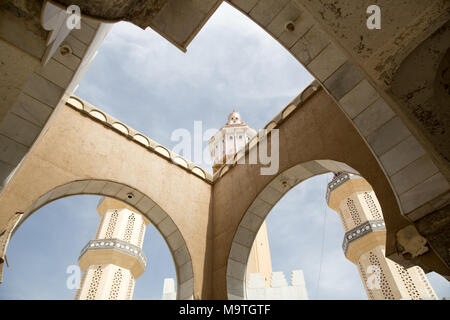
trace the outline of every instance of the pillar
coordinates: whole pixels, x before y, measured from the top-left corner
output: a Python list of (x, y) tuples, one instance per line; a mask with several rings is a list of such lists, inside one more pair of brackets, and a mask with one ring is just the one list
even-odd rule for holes
[(368, 182), (359, 176), (345, 173), (336, 173), (333, 179), (328, 185), (326, 198), (329, 207), (338, 213), (345, 231), (345, 235), (342, 246), (345, 256), (356, 265), (368, 296), (372, 300), (423, 299), (438, 299), (421, 267), (413, 267), (406, 269), (402, 266), (385, 257), (386, 230), (381, 208), (373, 190)]
[(147, 264), (142, 248), (146, 227), (149, 221), (132, 208), (117, 200), (109, 198), (103, 198), (99, 204), (97, 210), (101, 218), (94, 240), (89, 241), (87, 245), (82, 249), (78, 262), (83, 274), (75, 299), (82, 300), (131, 300), (136, 279), (144, 272)]

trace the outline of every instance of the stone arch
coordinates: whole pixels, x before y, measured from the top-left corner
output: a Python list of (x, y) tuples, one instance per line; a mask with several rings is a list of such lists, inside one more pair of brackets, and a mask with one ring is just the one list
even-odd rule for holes
[(73, 181), (56, 187), (42, 194), (26, 211), (22, 213), (18, 222), (11, 232), (11, 237), (19, 227), (34, 213), (41, 208), (54, 201), (64, 198), (77, 195), (98, 195), (116, 199), (121, 201), (132, 207), (147, 218), (160, 233), (165, 241), (172, 256), (175, 267), (177, 278), (177, 299), (192, 299), (193, 295), (191, 282), (193, 278), (192, 260), (185, 241), (178, 228), (169, 215), (161, 207), (145, 194), (134, 188), (118, 182), (103, 180), (95, 180), (87, 179)]
[[(377, 81), (352, 55), (352, 50), (340, 43), (345, 36), (338, 37), (340, 32), (349, 32), (350, 24), (340, 29), (325, 25), (335, 23), (333, 14), (340, 15), (336, 10), (348, 10), (353, 7), (350, 0), (337, 6), (324, 6), (321, 2), (290, 0), (257, 0), (253, 1), (227, 0), (227, 2), (257, 24), (289, 52), (321, 85), (334, 100), (358, 132), (378, 161), (393, 188), (398, 195), (401, 213), (414, 222), (425, 216), (427, 207), (439, 207), (450, 190), (448, 179), (449, 173), (446, 164), (436, 160), (435, 151), (426, 146), (421, 135), (411, 130), (411, 126), (400, 113), (396, 112), (398, 102), (387, 98), (385, 90)], [(414, 41), (399, 46), (403, 49), (398, 51), (395, 60), (400, 63), (414, 48)], [(440, 9), (435, 9), (435, 19), (422, 19), (422, 23), (437, 20), (431, 24), (445, 23), (445, 17), (439, 15)], [(435, 145), (444, 150), (443, 135), (429, 139), (441, 139)], [(420, 171), (425, 176), (415, 180), (406, 178)], [(432, 118), (441, 124), (440, 128), (444, 127), (442, 119), (449, 117), (441, 116)], [(416, 66), (418, 61), (422, 61), (423, 53), (411, 65)], [(407, 80), (422, 74), (417, 72), (412, 76), (407, 73)], [(429, 44), (425, 41), (419, 47), (428, 48)], [(390, 63), (384, 63), (384, 68), (392, 67)], [(440, 47), (445, 46), (446, 41), (440, 41)], [(409, 64), (407, 70), (416, 70)], [(437, 0), (432, 6), (440, 7)], [(324, 21), (324, 14), (331, 21)], [(441, 153), (448, 156), (448, 149)], [(362, 9), (359, 14), (366, 15)], [(447, 23), (442, 29), (449, 28)], [(386, 61), (391, 60), (383, 56)], [(404, 60), (411, 61), (411, 57)]]
[(341, 162), (330, 160), (316, 160), (296, 165), (280, 173), (259, 193), (243, 215), (233, 239), (227, 262), (227, 291), (228, 299), (242, 299), (246, 298), (245, 282), (247, 263), (253, 243), (260, 227), (273, 208), (284, 195), (293, 188), (302, 182), (314, 176), (330, 172), (345, 172), (355, 174), (360, 174), (356, 170)]
[[(287, 190), (307, 178), (330, 171), (340, 171), (356, 173), (362, 176), (371, 184), (383, 210), (387, 230), (386, 253), (388, 257), (398, 261), (395, 246), (395, 231), (407, 225), (408, 221), (403, 217), (396, 194), (378, 161), (359, 133), (329, 95), (318, 87), (312, 86), (305, 90), (298, 100), (292, 103), (297, 107), (288, 109), (274, 117), (275, 129), (279, 131), (279, 169), (275, 175), (262, 175), (260, 169), (264, 166), (260, 164), (248, 165), (238, 165), (237, 159), (231, 164), (227, 164), (215, 174), (213, 193), (214, 243), (212, 248), (222, 248), (214, 251), (214, 265), (213, 272), (214, 278), (215, 298), (224, 299), (228, 297), (227, 289), (233, 298), (243, 298), (243, 289), (241, 281), (243, 269), (246, 262), (245, 243), (249, 248), (253, 241), (253, 233), (273, 206)], [(245, 154), (245, 163), (248, 163), (249, 150), (259, 145), (257, 141), (247, 147)], [(254, 228), (245, 230), (244, 226)], [(230, 259), (242, 264), (230, 262)]]
[[(204, 277), (205, 261), (209, 244), (204, 241), (209, 227), (208, 214), (210, 205), (211, 185), (205, 178), (163, 156), (112, 127), (94, 119), (87, 114), (69, 106), (63, 106), (53, 115), (52, 122), (14, 173), (0, 194), (0, 253), (3, 258), (9, 237), (21, 216), (25, 218), (40, 207), (55, 199), (76, 194), (96, 194), (116, 198), (135, 208), (149, 219), (161, 233), (168, 245), (176, 265), (179, 299), (202, 298), (209, 279)], [(129, 193), (133, 194), (132, 199), (128, 198)]]
[[(250, 1), (228, 0), (232, 4), (276, 39), (318, 80), (328, 95), (324, 96), (323, 92), (318, 95), (323, 105), (317, 104), (315, 110), (309, 112), (321, 116), (305, 118), (298, 116), (299, 112), (286, 110), (287, 127), (291, 134), (284, 133), (283, 143), (290, 146), (291, 150), (284, 150), (281, 166), (283, 170), (300, 163), (306, 163), (315, 159), (333, 159), (357, 169), (371, 183), (378, 195), (387, 199), (382, 204), (384, 212), (389, 212), (386, 219), (388, 229), (387, 254), (395, 255), (395, 232), (407, 224), (407, 219), (417, 221), (442, 204), (450, 189), (448, 182), (432, 161), (429, 152), (425, 151), (405, 123), (391, 108), (392, 101), (385, 102), (386, 93), (374, 87), (374, 79), (361, 71), (341, 48), (336, 36), (328, 36), (318, 18), (310, 15), (313, 2), (309, 1), (309, 10), (305, 9), (307, 2), (291, 0), (254, 0)], [(29, 195), (42, 186), (35, 182), (50, 175), (57, 182), (55, 186), (73, 181), (87, 179), (111, 179), (136, 188), (163, 203), (167, 201), (167, 211), (185, 237), (192, 257), (194, 274), (201, 274), (205, 272), (207, 245), (202, 237), (209, 233), (208, 218), (200, 217), (201, 225), (195, 230), (186, 222), (197, 218), (195, 212), (213, 216), (214, 247), (230, 250), (231, 242), (227, 237), (227, 231), (233, 236), (245, 210), (251, 203), (251, 199), (267, 181), (267, 177), (256, 177), (251, 166), (244, 169), (238, 169), (228, 166), (221, 170), (220, 179), (215, 179), (214, 190), (215, 200), (213, 213), (209, 212), (211, 188), (210, 181), (197, 181), (194, 176), (187, 176), (186, 165), (182, 160), (175, 166), (170, 166), (149, 149), (169, 158), (170, 152), (138, 134), (133, 137), (142, 145), (130, 147), (129, 142), (131, 134), (120, 130), (109, 118), (96, 112), (89, 114), (99, 122), (92, 124), (73, 112), (64, 109), (56, 112), (22, 163), (0, 195), (0, 225), (9, 227), (15, 224), (15, 212), (22, 212), (34, 202)], [(134, 165), (144, 164), (140, 171), (153, 178), (145, 186), (134, 170), (127, 171), (132, 165), (125, 164), (124, 170), (118, 163), (114, 164), (121, 179), (113, 179), (105, 166), (88, 161), (81, 163), (79, 159), (93, 159), (89, 154), (96, 150), (91, 146), (99, 146), (96, 161), (106, 160), (109, 156), (120, 157), (120, 153), (113, 149), (108, 139), (112, 139), (116, 145), (127, 145), (119, 152), (133, 150), (134, 156), (149, 163), (134, 161)], [(204, 288), (214, 287), (214, 295), (224, 299), (226, 261), (221, 253), (214, 253), (212, 286), (200, 279), (194, 285), (194, 292), (203, 292)], [(257, 189), (246, 194), (242, 193), (244, 182), (236, 187), (242, 198), (234, 203), (232, 194), (238, 192), (226, 185), (238, 175), (253, 178)], [(187, 212), (167, 199), (179, 194), (182, 199), (195, 199), (200, 205), (191, 207)], [(162, 176), (177, 176), (181, 186), (191, 181), (194, 185), (184, 194), (172, 183), (163, 182)], [(319, 138), (329, 133), (334, 145), (319, 139), (320, 150), (311, 143), (310, 132), (320, 128), (315, 132)], [(307, 158), (300, 156), (301, 148), (292, 145), (292, 135), (307, 152)], [(108, 129), (104, 135), (98, 129), (110, 126), (121, 135), (113, 136)], [(227, 216), (222, 209), (216, 210), (220, 206), (238, 214), (234, 217)], [(330, 105), (336, 102), (341, 112), (330, 111)], [(273, 128), (278, 128), (280, 119), (285, 120), (283, 115), (275, 119)], [(207, 175), (199, 169), (195, 169), (196, 174), (205, 179)], [(74, 170), (66, 170), (65, 161), (71, 163)], [(155, 185), (160, 186), (166, 197), (156, 190)], [(305, 130), (303, 138), (298, 134), (298, 130)], [(360, 154), (355, 159), (351, 158), (355, 151)], [(85, 142), (77, 141), (77, 136), (82, 136)], [(201, 196), (193, 194), (192, 190), (199, 192)], [(123, 171), (132, 173), (128, 178)], [(197, 237), (191, 235), (200, 232), (201, 236)], [(79, 153), (69, 152), (70, 147)], [(62, 155), (55, 154), (55, 150), (61, 151)], [(289, 118), (296, 119), (295, 126)], [(24, 190), (13, 192), (16, 187)], [(328, 121), (325, 117), (330, 117), (335, 121)], [(210, 15), (213, 11), (208, 11), (204, 16)], [(52, 127), (56, 121), (59, 127)], [(419, 177), (415, 172), (423, 172)], [(58, 113), (64, 114), (65, 120)], [(168, 28), (167, 33), (174, 31)]]
[(414, 49), (399, 65), (392, 77), (391, 89), (393, 94), (397, 97), (405, 111), (409, 113), (417, 122), (421, 123), (426, 130), (427, 138), (434, 142), (433, 144), (447, 164), (450, 163), (450, 147), (448, 143), (450, 136), (447, 129), (450, 124), (450, 119), (448, 111), (450, 107), (449, 99), (450, 95), (450, 82), (449, 78), (450, 60), (450, 20)]
[[(337, 104), (359, 133), (377, 159), (399, 197), (401, 213), (409, 219), (415, 222), (430, 213), (430, 208), (441, 208), (450, 190), (448, 167), (437, 158), (441, 158), (425, 139), (398, 110), (398, 102), (390, 96), (375, 75), (368, 70), (366, 65), (358, 61), (339, 33), (349, 31), (354, 25), (353, 21), (362, 19), (367, 14), (362, 10), (354, 13), (351, 1), (344, 1), (337, 6), (324, 6), (320, 3), (295, 0), (225, 0), (268, 33), (311, 73)], [(185, 11), (179, 23), (187, 28), (172, 28), (167, 19), (173, 15), (179, 15), (176, 4), (161, 11), (161, 17), (152, 23), (151, 27), (183, 51), (208, 19), (223, 1), (219, 0), (211, 0), (201, 6), (194, 4)], [(401, 47), (408, 50), (397, 50), (395, 60), (383, 56), (383, 61), (394, 60), (399, 64), (411, 52), (418, 43), (424, 40), (427, 23), (432, 22), (433, 28), (446, 22), (445, 15), (439, 13), (444, 7), (440, 1), (435, 1), (430, 11), (425, 15), (430, 19), (421, 19), (422, 30), (416, 38), (404, 37)], [(117, 21), (117, 15), (101, 10), (94, 10), (88, 5), (80, 4), (84, 15), (99, 21)], [(335, 23), (333, 16), (341, 18), (342, 10), (348, 13), (340, 31), (324, 22)], [(141, 27), (140, 19), (132, 13), (125, 19)], [(168, 156), (169, 152), (162, 146), (156, 146), (155, 150)], [(416, 171), (424, 172), (421, 176), (414, 179), (407, 179)], [(374, 57), (363, 50), (357, 54), (363, 55), (365, 60)], [(402, 30), (409, 25), (402, 20), (398, 22)], [(180, 166), (187, 165), (181, 160), (175, 159)], [(200, 14), (188, 15), (189, 9)], [(391, 68), (392, 64), (383, 62), (386, 68)], [(98, 112), (94, 111), (92, 116), (102, 117)], [(398, 10), (405, 9), (405, 5), (399, 5)], [(364, 35), (366, 40), (368, 30), (364, 30)], [(56, 1), (62, 4), (67, 5), (66, 1)], [(377, 43), (384, 40), (379, 36)], [(147, 16), (150, 23), (151, 17)]]
[[(262, 224), (272, 209), (284, 195), (297, 185), (311, 177), (330, 172), (344, 172), (352, 174), (361, 175), (359, 172), (344, 163), (332, 160), (315, 160), (304, 163), (298, 164), (280, 173), (268, 183), (264, 185), (253, 199), (250, 205), (245, 211), (234, 235), (227, 261), (226, 272), (226, 278), (227, 298), (233, 300), (246, 298), (246, 294), (245, 285), (248, 259), (257, 234)], [(339, 185), (343, 179), (337, 179), (333, 184), (329, 184), (324, 195), (328, 203), (329, 192)], [(344, 240), (343, 247), (345, 253), (346, 242)]]
[[(356, 64), (351, 51), (324, 21), (325, 17), (318, 17), (318, 10), (323, 4), (308, 1), (290, 0), (226, 0), (267, 32), (287, 50), (317, 79), (325, 90), (335, 101), (360, 134), (378, 160), (393, 187), (399, 196), (401, 213), (414, 222), (429, 214), (433, 209), (442, 207), (450, 190), (448, 182), (448, 169), (437, 160), (434, 149), (426, 146), (423, 136), (420, 143), (415, 137), (420, 137), (417, 131), (412, 132), (404, 117), (399, 117), (391, 107), (395, 104), (379, 86), (374, 78), (361, 63)], [(183, 50), (220, 4), (222, 0), (212, 0), (200, 7), (195, 5), (189, 9), (202, 11), (200, 15), (190, 15), (182, 10), (184, 14), (179, 22), (188, 24), (189, 28), (172, 28), (166, 20), (166, 11), (162, 12), (159, 28), (154, 29)], [(108, 16), (112, 12), (99, 12), (87, 4), (80, 5), (84, 14), (91, 16), (86, 20), (88, 24), (101, 25), (105, 20), (117, 22), (117, 16)], [(137, 134), (134, 139), (144, 144), (150, 144), (153, 149), (169, 157), (169, 152), (161, 146), (153, 146), (151, 141)], [(110, 122), (97, 111), (93, 111), (92, 116), (111, 125), (123, 134), (127, 134), (125, 128)], [(439, 15), (440, 1), (434, 1), (432, 17), (438, 15), (441, 21), (446, 15)], [(346, 25), (340, 32), (346, 32), (349, 27), (353, 28), (354, 15), (349, 15)], [(336, 6), (328, 6), (324, 13), (327, 17), (338, 13)], [(177, 11), (176, 5), (167, 8), (169, 14)], [(414, 179), (408, 179), (417, 171), (424, 173)], [(140, 26), (132, 13), (129, 21)], [(13, 170), (22, 157), (14, 158)], [(206, 172), (188, 167), (202, 176)], [(421, 19), (423, 24), (437, 19)], [(180, 166), (187, 165), (181, 160), (177, 160)], [(345, 8), (353, 8), (347, 0)], [(401, 28), (408, 25), (399, 21)], [(55, 1), (67, 5), (68, 1)], [(408, 42), (409, 37), (405, 37), (404, 41)], [(415, 46), (408, 46), (408, 51)], [(90, 18), (96, 19), (95, 24)], [(127, 11), (124, 6), (121, 10)]]

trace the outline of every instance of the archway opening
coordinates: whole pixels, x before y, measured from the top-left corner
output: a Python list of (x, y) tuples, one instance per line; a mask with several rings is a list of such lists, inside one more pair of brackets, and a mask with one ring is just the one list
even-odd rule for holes
[[(57, 290), (53, 298), (73, 298), (79, 282), (83, 280), (77, 266), (77, 258), (85, 253), (94, 238), (100, 234), (100, 228), (104, 229), (96, 209), (105, 197), (118, 200), (132, 210), (131, 214), (141, 215), (148, 225), (148, 231), (139, 235), (141, 245), (148, 246), (138, 253), (132, 251), (133, 247), (139, 251), (139, 246), (129, 241), (129, 245), (114, 232), (114, 236), (102, 236), (99, 241), (104, 238), (106, 243), (108, 239), (123, 243), (121, 251), (136, 258), (147, 270), (141, 282), (137, 281), (137, 299), (193, 299), (193, 275), (191, 258), (182, 235), (167, 213), (145, 195), (134, 189), (119, 183), (96, 180), (81, 180), (62, 185), (44, 194), (32, 204), (28, 210), (20, 215), (20, 219), (12, 230), (5, 230), (9, 234), (4, 247), (5, 251), (10, 243), (14, 243), (12, 259), (8, 249), (9, 258), (8, 265), (14, 261), (18, 261), (18, 267), (24, 269), (23, 273), (32, 277), (31, 283), (45, 288), (46, 279), (52, 281)], [(8, 298), (24, 298), (20, 291), (13, 291), (28, 282), (21, 277), (22, 273), (15, 271), (11, 268), (5, 268), (8, 285), (2, 285), (1, 294)], [(46, 259), (43, 250), (49, 250), (54, 259)], [(33, 215), (38, 211), (44, 212), (43, 219), (39, 219), (40, 215)], [(36, 272), (29, 268), (36, 264)], [(34, 290), (36, 299), (40, 290)], [(153, 273), (151, 265), (157, 263)], [(41, 265), (30, 261), (42, 261)], [(30, 254), (23, 256), (22, 250)], [(11, 234), (16, 235), (9, 242)], [(135, 232), (129, 237), (136, 238)], [(97, 191), (89, 188), (94, 186)], [(139, 258), (140, 252), (144, 256)], [(121, 230), (122, 233), (130, 230)], [(7, 276), (13, 277), (10, 281)], [(20, 250), (14, 249), (15, 245)], [(21, 226), (25, 221), (25, 227)], [(32, 294), (27, 298), (33, 298)]]
[[(327, 185), (331, 180), (333, 175), (328, 173), (312, 177), (300, 183), (287, 192), (279, 202), (274, 206), (265, 220), (267, 227), (268, 238), (273, 272), (282, 272), (288, 285), (292, 286), (293, 276), (296, 270), (302, 270), (304, 284), (298, 283), (306, 289), (305, 299), (344, 299), (367, 299), (363, 284), (360, 279), (356, 267), (343, 255), (341, 243), (345, 233), (340, 220), (338, 214), (327, 206), (325, 196)], [(301, 296), (294, 296), (291, 298), (301, 298)], [(247, 282), (247, 298), (248, 294), (248, 280)]]
[[(355, 171), (348, 167), (352, 174), (335, 175), (323, 172), (316, 175), (307, 172), (306, 168), (313, 168), (310, 162), (290, 169), (276, 177), (257, 197), (243, 217), (234, 238), (227, 264), (227, 286), (229, 299), (368, 299), (380, 299), (370, 294), (370, 265), (363, 264), (368, 247), (374, 247), (375, 251), (367, 251), (372, 258), (374, 252), (379, 249), (380, 259), (385, 259), (384, 247), (385, 235), (384, 223), (373, 190), (367, 182), (367, 187), (363, 186), (359, 180), (364, 181)], [(422, 270), (408, 270), (414, 279), (414, 272), (425, 279), (422, 294), (428, 295), (432, 298), (447, 296), (449, 292), (445, 279), (434, 274), (425, 275)], [(334, 207), (336, 195), (330, 196), (341, 185), (351, 181), (356, 185), (355, 192), (346, 191), (356, 200), (361, 197), (361, 203), (352, 204), (354, 211)], [(320, 161), (316, 163), (328, 164), (330, 171), (341, 171), (344, 167), (336, 161)], [(367, 235), (368, 242), (361, 247), (353, 242)], [(388, 285), (380, 281), (386, 299), (390, 298)], [(404, 270), (389, 259), (386, 265), (395, 270)], [(416, 292), (403, 293), (406, 299), (415, 297)], [(408, 282), (402, 275), (397, 281)], [(437, 294), (429, 289), (429, 282)], [(377, 231), (381, 236), (377, 241)]]

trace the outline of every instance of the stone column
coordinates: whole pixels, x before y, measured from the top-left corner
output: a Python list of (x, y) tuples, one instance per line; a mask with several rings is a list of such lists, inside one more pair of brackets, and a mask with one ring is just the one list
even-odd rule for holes
[(131, 300), (136, 279), (146, 270), (146, 259), (141, 249), (143, 243), (146, 227), (150, 221), (122, 202), (108, 198), (103, 198), (97, 209), (101, 219), (95, 238), (86, 245), (81, 252), (78, 262), (83, 273), (79, 289), (75, 298), (81, 300)]
[(346, 257), (356, 265), (358, 269), (369, 299), (385, 300), (406, 299), (438, 299), (421, 267), (412, 267), (407, 269), (385, 257), (386, 229), (380, 205), (370, 184), (364, 179), (359, 176), (345, 173), (336, 173), (333, 179), (328, 185), (326, 198), (329, 206), (338, 213), (345, 231), (344, 240), (342, 246)]

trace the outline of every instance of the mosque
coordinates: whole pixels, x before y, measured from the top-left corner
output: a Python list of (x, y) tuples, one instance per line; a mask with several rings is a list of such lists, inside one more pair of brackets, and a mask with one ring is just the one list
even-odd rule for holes
[[(331, 172), (335, 175), (324, 191), (327, 203), (340, 217), (345, 234), (342, 244), (343, 253), (359, 273), (369, 299), (437, 299), (425, 275), (433, 271), (450, 280), (450, 175), (449, 120), (450, 2), (446, 0), (406, 1), (377, 0), (380, 28), (369, 28), (367, 7), (354, 5), (354, 0), (317, 1), (297, 0), (108, 1), (54, 0), (5, 0), (0, 5), (0, 280), (7, 261), (8, 244), (16, 231), (38, 209), (60, 198), (86, 194), (104, 197), (97, 209), (101, 219), (97, 232), (81, 251), (79, 263), (84, 275), (75, 299), (132, 299), (135, 282), (148, 266), (141, 246), (149, 222), (161, 233), (173, 258), (177, 276), (175, 280), (165, 280), (163, 299), (308, 299), (302, 272), (293, 269), (289, 284), (284, 274), (272, 271), (265, 219), (275, 204), (292, 188), (311, 177)], [(223, 1), (260, 26), (316, 79), (278, 113), (258, 132), (246, 125), (238, 112), (232, 112), (226, 124), (209, 141), (213, 174), (73, 94), (112, 25), (119, 21), (127, 21), (143, 29), (150, 28), (183, 52)], [(253, 154), (269, 146), (278, 145), (277, 170), (266, 175), (267, 163), (251, 163)]]
[[(386, 229), (380, 205), (373, 190), (366, 180), (357, 175), (340, 172), (335, 172), (333, 180), (329, 183), (326, 192), (326, 199), (329, 206), (339, 214), (345, 233), (342, 247), (346, 257), (355, 264), (365, 288), (369, 299), (438, 299), (421, 267), (405, 268), (398, 264), (385, 258), (385, 243)], [(76, 299), (132, 299), (135, 281), (146, 269), (146, 260), (141, 248), (149, 220), (127, 204), (110, 198), (102, 198), (97, 209), (101, 219), (95, 236), (82, 250), (78, 261), (83, 273), (80, 289), (76, 292)], [(252, 300), (303, 300), (308, 298), (305, 282), (302, 270), (293, 270), (288, 283), (283, 272), (273, 272), (266, 223), (262, 222), (250, 250), (245, 272), (246, 298)], [(242, 121), (240, 114), (233, 110), (226, 123), (208, 142), (215, 172), (222, 166), (226, 158), (231, 158), (246, 146), (244, 145), (256, 136), (257, 132)], [(175, 280), (168, 277), (164, 282), (162, 300), (176, 300)]]

